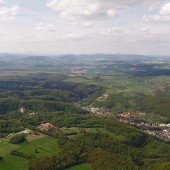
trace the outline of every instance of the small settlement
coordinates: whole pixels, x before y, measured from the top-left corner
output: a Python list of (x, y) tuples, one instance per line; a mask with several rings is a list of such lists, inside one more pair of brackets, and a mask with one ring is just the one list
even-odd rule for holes
[(170, 142), (170, 124), (164, 124), (156, 122), (154, 123), (147, 123), (145, 120), (145, 113), (137, 113), (123, 112), (125, 113), (117, 114), (117, 119), (122, 122), (130, 124), (141, 129), (143, 132), (159, 138), (165, 141)]
[(50, 123), (43, 123), (45, 124), (41, 124), (36, 127), (36, 129), (42, 132), (46, 132), (55, 131), (56, 129), (56, 127)]

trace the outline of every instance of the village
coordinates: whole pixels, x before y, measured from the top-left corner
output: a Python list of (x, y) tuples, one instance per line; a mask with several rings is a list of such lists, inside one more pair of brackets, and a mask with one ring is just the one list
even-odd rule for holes
[[(145, 133), (156, 137), (167, 142), (170, 142), (170, 123), (166, 124), (162, 123), (157, 121), (157, 122), (148, 123), (146, 120), (147, 114), (142, 112), (126, 112), (120, 113), (115, 115), (114, 113), (110, 112), (106, 112), (104, 108), (98, 108), (92, 107), (92, 105), (85, 107), (80, 107), (83, 109), (98, 115), (101, 116), (108, 116), (116, 118), (118, 121), (129, 124), (138, 128), (143, 132)], [(76, 105), (78, 106), (82, 106), (81, 105), (77, 103)], [(101, 100), (101, 97), (100, 98)]]
[(127, 123), (134, 126), (138, 128), (145, 133), (149, 134), (150, 135), (154, 136), (165, 141), (170, 142), (170, 123), (166, 124), (157, 122), (152, 123), (148, 123), (144, 120), (146, 113), (139, 113), (123, 112), (125, 113), (117, 114), (116, 116), (118, 120), (122, 122)]

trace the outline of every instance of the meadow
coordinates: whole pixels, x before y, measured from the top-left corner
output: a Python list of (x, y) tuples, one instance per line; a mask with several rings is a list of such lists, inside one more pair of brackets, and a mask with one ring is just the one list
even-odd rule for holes
[(32, 154), (36, 156), (37, 157), (50, 156), (55, 154), (59, 151), (59, 147), (56, 139), (48, 136), (43, 135), (40, 139), (38, 135), (37, 138), (32, 139), (32, 135), (30, 135), (26, 137), (28, 140), (21, 144), (16, 145), (9, 143), (9, 140), (4, 141), (0, 142), (0, 155), (3, 155), (4, 159), (2, 163), (0, 165), (0, 169), (3, 170), (26, 170), (28, 169), (27, 164), (28, 164), (28, 160), (17, 156), (14, 156), (10, 154), (11, 150), (17, 149), (18, 150), (26, 154)]

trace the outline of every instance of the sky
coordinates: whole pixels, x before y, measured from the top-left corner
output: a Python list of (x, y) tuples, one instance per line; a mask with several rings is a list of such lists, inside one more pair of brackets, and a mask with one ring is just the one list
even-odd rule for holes
[(156, 55), (170, 55), (170, 0), (0, 0), (0, 53), (13, 53), (36, 54), (82, 54), (103, 53), (112, 54), (116, 53), (129, 54)]

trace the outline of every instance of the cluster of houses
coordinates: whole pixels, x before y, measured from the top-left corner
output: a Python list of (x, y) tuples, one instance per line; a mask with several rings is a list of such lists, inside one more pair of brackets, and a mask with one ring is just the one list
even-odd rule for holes
[(127, 112), (123, 112), (125, 113), (117, 114), (118, 119), (119, 118), (128, 119), (136, 117), (135, 116), (135, 114), (133, 113)]
[(90, 110), (92, 113), (99, 113), (100, 111), (100, 109), (99, 108), (95, 108), (91, 107)]
[(127, 123), (134, 126), (139, 128), (145, 133), (152, 135), (161, 139), (165, 141), (166, 141), (170, 142), (170, 124), (156, 123), (149, 123), (145, 122), (144, 115), (145, 117), (145, 113), (137, 113), (123, 112), (125, 113), (117, 114), (117, 116), (118, 120), (122, 122)]
[(42, 132), (46, 132), (55, 131), (57, 128), (53, 125), (50, 123), (43, 123), (45, 124), (40, 124), (40, 125), (36, 127), (36, 129)]
[(165, 129), (163, 130), (159, 131), (161, 130), (146, 130), (142, 132), (149, 134), (153, 136), (158, 137), (158, 138), (168, 142), (170, 142), (170, 128), (169, 130)]

